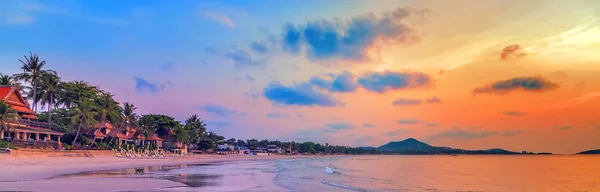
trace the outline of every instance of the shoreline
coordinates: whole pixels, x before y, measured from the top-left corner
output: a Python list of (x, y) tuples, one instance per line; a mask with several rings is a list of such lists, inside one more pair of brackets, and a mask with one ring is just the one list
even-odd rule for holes
[(186, 187), (183, 183), (149, 178), (125, 178), (103, 177), (86, 177), (76, 178), (60, 177), (60, 176), (85, 172), (102, 171), (109, 170), (146, 167), (155, 166), (164, 166), (190, 164), (205, 164), (223, 162), (242, 161), (265, 160), (296, 159), (314, 157), (319, 156), (288, 156), (282, 155), (260, 156), (238, 155), (191, 155), (183, 157), (160, 159), (132, 159), (109, 156), (85, 157), (18, 157), (0, 154), (0, 169), (4, 173), (11, 173), (9, 174), (0, 174), (0, 189), (11, 191), (135, 191), (158, 190), (171, 187)]

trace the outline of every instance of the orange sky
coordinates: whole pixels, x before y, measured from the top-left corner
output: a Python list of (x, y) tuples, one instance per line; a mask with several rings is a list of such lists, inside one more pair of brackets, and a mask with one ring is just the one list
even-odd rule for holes
[[(518, 151), (524, 150), (540, 152), (573, 153), (600, 147), (600, 39), (600, 3), (595, 0), (449, 0), (378, 0), (308, 1), (266, 1), (262, 3), (235, 3), (219, 1), (171, 1), (166, 4), (129, 1), (118, 2), (56, 1), (9, 1), (0, 11), (0, 37), (8, 37), (0, 48), (0, 72), (9, 74), (19, 72), (17, 60), (30, 51), (37, 53), (66, 80), (84, 80), (109, 91), (119, 100), (135, 103), (141, 113), (164, 113), (181, 120), (192, 114), (198, 114), (207, 121), (209, 129), (227, 137), (327, 142), (334, 144), (357, 146), (378, 146), (391, 141), (413, 137), (434, 145), (471, 149), (502, 148)], [(350, 75), (341, 87), (335, 87), (331, 77), (338, 77)], [(386, 79), (385, 74), (394, 74), (401, 79)], [(426, 82), (419, 82), (417, 78), (427, 76)], [(310, 82), (318, 77), (326, 81)], [(440, 101), (426, 102), (435, 97)]]

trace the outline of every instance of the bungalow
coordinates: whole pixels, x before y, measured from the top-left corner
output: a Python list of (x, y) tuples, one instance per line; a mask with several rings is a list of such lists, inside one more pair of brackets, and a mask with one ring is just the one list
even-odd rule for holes
[(124, 129), (118, 129), (109, 123), (105, 123), (104, 125), (100, 125), (100, 122), (94, 126), (95, 128), (87, 130), (85, 134), (87, 137), (92, 138), (96, 137), (96, 142), (102, 142), (109, 137), (115, 137), (119, 146), (124, 145), (130, 143), (137, 145), (144, 145), (153, 144), (159, 148), (163, 148), (163, 139), (154, 134), (151, 138), (147, 139), (143, 136), (138, 134), (135, 128), (128, 127)]
[(0, 131), (0, 139), (12, 140), (11, 141), (14, 145), (36, 146), (44, 147), (48, 146), (53, 147), (58, 147), (61, 139), (64, 133), (51, 129), (51, 125), (48, 123), (36, 121), (38, 118), (35, 114), (35, 112), (31, 110), (29, 103), (22, 97), (17, 85), (0, 85), (0, 100), (1, 100), (11, 105), (13, 109), (18, 113), (19, 119), (9, 122), (10, 130), (8, 131)]
[(282, 149), (276, 145), (267, 145), (267, 151), (271, 153), (282, 153)]
[(219, 145), (217, 146), (217, 150), (222, 151), (234, 151), (235, 149), (236, 148), (232, 145), (226, 144), (222, 144), (224, 145)]

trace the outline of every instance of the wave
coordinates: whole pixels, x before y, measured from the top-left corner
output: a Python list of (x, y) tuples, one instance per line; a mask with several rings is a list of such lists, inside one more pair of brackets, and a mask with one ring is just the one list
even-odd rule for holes
[(332, 182), (330, 182), (324, 179), (322, 179), (321, 182), (323, 184), (339, 188), (344, 189), (355, 191), (365, 192), (369, 192), (369, 190), (357, 187), (350, 186), (338, 183)]

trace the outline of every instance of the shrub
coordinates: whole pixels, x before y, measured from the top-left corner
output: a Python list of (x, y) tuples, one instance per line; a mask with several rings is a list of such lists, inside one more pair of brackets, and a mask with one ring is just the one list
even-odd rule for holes
[(96, 145), (98, 148), (99, 149), (107, 149), (107, 145), (108, 146), (106, 143), (98, 142), (100, 143), (96, 143)]
[(7, 148), (14, 149), (14, 148), (11, 143), (3, 140), (0, 140), (0, 148)]

